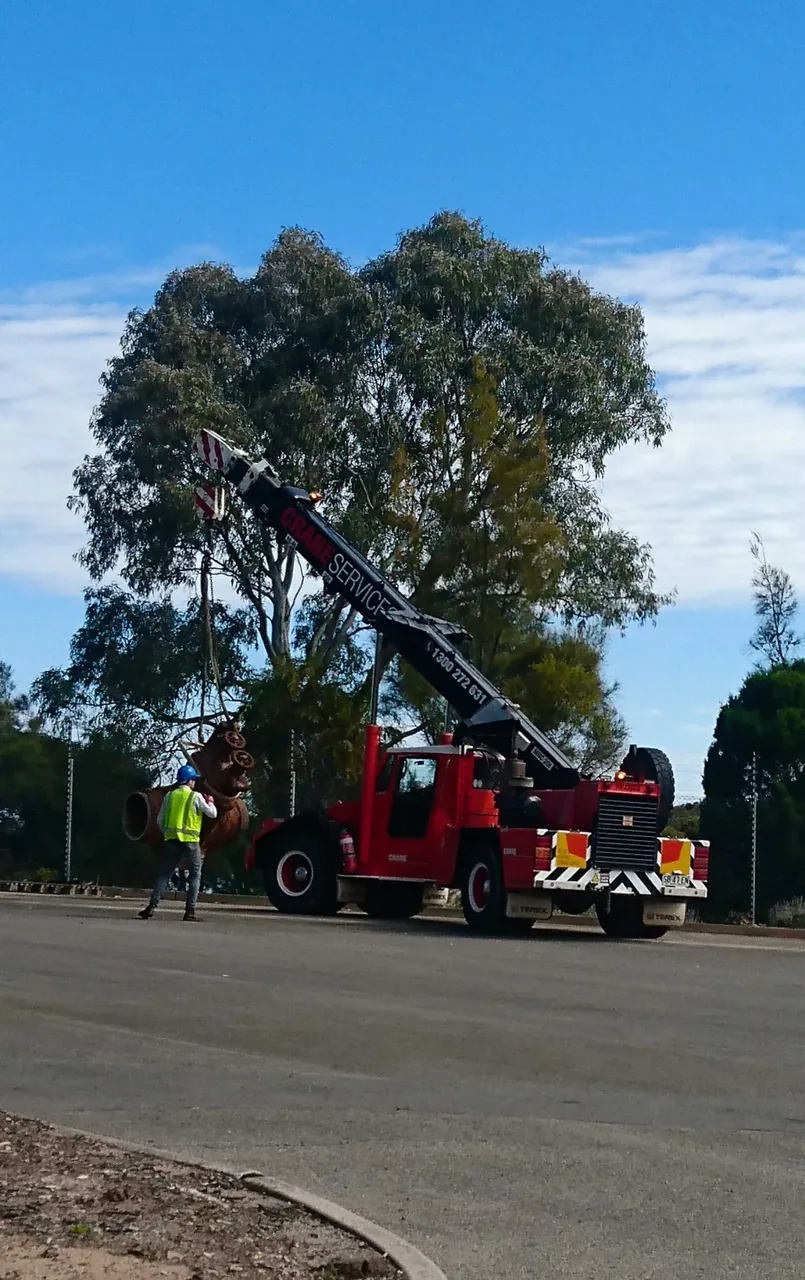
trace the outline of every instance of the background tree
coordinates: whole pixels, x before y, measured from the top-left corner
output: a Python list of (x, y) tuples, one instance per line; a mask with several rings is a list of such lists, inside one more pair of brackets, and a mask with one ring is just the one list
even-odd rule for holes
[(748, 912), (750, 892), (752, 760), (756, 755), (759, 799), (757, 892), (759, 913), (762, 919), (776, 901), (805, 894), (805, 661), (797, 660), (748, 675), (739, 693), (721, 708), (704, 771), (704, 800), (701, 813), (702, 835), (712, 841), (710, 910), (720, 919), (728, 912)]
[(759, 534), (753, 533), (750, 548), (755, 565), (752, 581), (754, 608), (757, 620), (757, 627), (749, 646), (771, 665), (785, 664), (795, 656), (801, 642), (792, 625), (798, 610), (798, 604), (793, 584), (787, 572), (768, 563), (763, 542)]
[(800, 642), (793, 625), (799, 604), (788, 572), (769, 564), (761, 537), (753, 533), (750, 548), (755, 565), (752, 586), (757, 627), (749, 645), (762, 660), (740, 689), (721, 709), (704, 769), (704, 801), (701, 808), (701, 834), (712, 841), (709, 911), (717, 918), (749, 911), (751, 888), (751, 809), (753, 758), (757, 763), (758, 807), (757, 899), (759, 913), (766, 915), (775, 902), (801, 895), (805, 890), (805, 663), (794, 658)]
[[(31, 877), (41, 868), (49, 868), (62, 878), (65, 841), (67, 754), (66, 739), (44, 732), (39, 722), (25, 713), (28, 700), (14, 694), (9, 667), (0, 663), (0, 875), (18, 878)], [(128, 792), (150, 784), (151, 778), (140, 760), (130, 752), (128, 742), (113, 731), (95, 731), (75, 749), (72, 873), (75, 879), (100, 879), (107, 884), (148, 884), (153, 872), (149, 851), (126, 840), (121, 827), (121, 797)]]
[[(220, 699), (211, 675), (203, 641), (205, 632), (198, 601), (192, 601), (182, 610), (165, 597), (143, 601), (114, 585), (86, 591), (86, 620), (71, 641), (70, 662), (66, 669), (45, 671), (34, 684), (31, 694), (55, 727), (63, 731), (67, 723), (80, 725), (84, 733), (112, 735), (129, 750), (136, 750), (153, 773), (173, 757), (176, 737), (191, 736), (200, 714), (201, 686), (207, 669), (207, 710), (214, 715), (220, 711)], [(236, 707), (241, 704), (243, 684), (249, 673), (245, 652), (255, 639), (254, 616), (245, 609), (230, 609), (213, 602), (211, 608), (217, 670), (222, 688)]]
[(677, 803), (670, 810), (668, 822), (664, 832), (666, 836), (679, 839), (700, 839), (701, 817), (701, 801)]
[[(607, 628), (653, 616), (659, 607), (648, 549), (611, 525), (595, 487), (611, 452), (632, 440), (660, 443), (669, 425), (648, 365), (640, 310), (596, 294), (580, 279), (551, 265), (542, 252), (513, 249), (458, 214), (442, 214), (357, 273), (309, 232), (283, 231), (252, 278), (240, 280), (230, 268), (206, 264), (170, 275), (149, 310), (129, 316), (120, 354), (103, 377), (103, 398), (92, 422), (99, 452), (78, 467), (73, 505), (85, 517), (89, 538), (82, 559), (94, 580), (118, 568), (130, 594), (115, 597), (132, 635), (153, 634), (158, 651), (150, 656), (160, 694), (146, 700), (136, 663), (120, 664), (114, 610), (92, 596), (93, 627), (75, 648), (68, 685), (76, 691), (72, 704), (52, 672), (38, 687), (46, 710), (74, 713), (83, 701), (116, 719), (125, 708), (129, 680), (137, 687), (130, 703), (159, 727), (177, 687), (187, 690), (197, 645), (189, 640), (180, 681), (176, 676), (176, 638), (191, 615), (171, 615), (162, 601), (172, 592), (192, 588), (208, 534), (215, 568), (239, 607), (220, 606), (219, 625), (231, 638), (231, 679), (245, 697), (243, 664), (251, 660), (265, 687), (248, 686), (256, 706), (267, 691), (302, 728), (310, 700), (332, 710), (335, 686), (350, 695), (353, 714), (343, 733), (353, 743), (366, 699), (370, 647), (359, 620), (340, 597), (324, 597), (303, 572), (293, 548), (261, 529), (237, 501), (210, 535), (196, 521), (191, 495), (203, 472), (188, 445), (201, 425), (219, 431), (252, 456), (267, 455), (282, 475), (326, 493), (326, 513), (426, 608), (461, 621), (475, 636), (476, 658), (586, 762), (610, 757), (622, 732), (601, 676), (601, 640)], [(427, 725), (434, 710), (413, 679), (395, 666), (389, 668), (398, 709)], [(171, 715), (181, 720), (184, 703), (177, 697)]]

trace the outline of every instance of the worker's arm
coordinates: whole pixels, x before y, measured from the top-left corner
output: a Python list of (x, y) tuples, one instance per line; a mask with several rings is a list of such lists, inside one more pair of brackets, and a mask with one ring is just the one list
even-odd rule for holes
[(211, 798), (207, 798), (197, 791), (195, 794), (195, 808), (207, 817), (213, 819), (217, 818), (217, 809)]
[(162, 802), (157, 819), (157, 824), (160, 830), (164, 833), (165, 828), (164, 823), (170, 792), (167, 792)]

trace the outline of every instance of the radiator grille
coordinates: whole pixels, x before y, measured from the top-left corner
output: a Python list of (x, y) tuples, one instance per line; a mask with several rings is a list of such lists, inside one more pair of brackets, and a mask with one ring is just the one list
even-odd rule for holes
[(602, 793), (600, 797), (592, 853), (593, 864), (602, 869), (618, 869), (648, 871), (657, 869), (658, 847), (658, 798), (650, 796)]

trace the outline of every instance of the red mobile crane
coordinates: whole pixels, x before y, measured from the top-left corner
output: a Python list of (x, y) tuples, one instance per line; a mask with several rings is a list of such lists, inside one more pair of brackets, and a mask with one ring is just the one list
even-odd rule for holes
[(232, 484), (260, 522), (294, 545), (331, 592), (339, 594), (432, 685), (460, 717), (456, 730), (437, 746), (396, 748), (380, 754), (380, 729), (368, 724), (361, 799), (262, 824), (247, 854), (247, 864), (262, 869), (270, 902), (281, 912), (333, 914), (345, 903), (355, 903), (376, 918), (408, 918), (421, 911), (427, 889), (459, 888), (467, 925), (479, 932), (521, 932), (558, 909), (576, 915), (594, 906), (605, 933), (618, 937), (655, 937), (684, 922), (687, 901), (707, 897), (708, 842), (661, 838), (674, 797), (673, 770), (663, 751), (632, 746), (613, 779), (582, 778), (568, 758), (467, 659), (460, 646), (468, 634), (452, 624), (425, 615), (315, 509), (320, 496), (281, 482), (266, 459), (253, 462), (211, 431), (201, 431), (194, 446), (203, 460)]

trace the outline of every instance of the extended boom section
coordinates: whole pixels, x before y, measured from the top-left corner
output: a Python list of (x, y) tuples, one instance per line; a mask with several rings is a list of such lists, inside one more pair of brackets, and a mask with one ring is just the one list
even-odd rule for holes
[(405, 597), (350, 541), (337, 532), (316, 507), (317, 496), (282, 482), (265, 459), (253, 462), (214, 433), (204, 429), (196, 436), (195, 449), (209, 466), (222, 474), (237, 490), (259, 521), (296, 546), (300, 555), (324, 580), (327, 589), (341, 596), (448, 702), (462, 720), (455, 737), (497, 750), (507, 758), (518, 754), (525, 762), (537, 786), (568, 788), (575, 786), (580, 778), (571, 761), (467, 659), (459, 646), (466, 634), (451, 624), (427, 616)]

